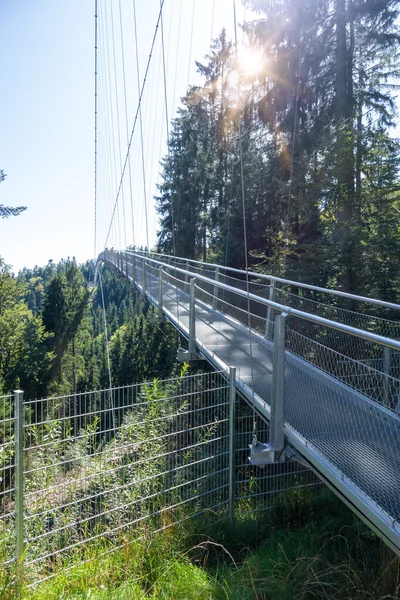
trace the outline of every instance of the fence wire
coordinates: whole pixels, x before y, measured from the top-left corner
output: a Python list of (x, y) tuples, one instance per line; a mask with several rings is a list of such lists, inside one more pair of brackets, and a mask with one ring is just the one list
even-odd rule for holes
[[(189, 518), (202, 515), (208, 524), (229, 517), (230, 501), (242, 517), (272, 508), (284, 490), (319, 484), (312, 473), (294, 463), (272, 466), (263, 471), (250, 467), (247, 456), (253, 428), (252, 410), (240, 396), (236, 395), (235, 422), (229, 422), (230, 387), (226, 371), (182, 376), (178, 378), (39, 400), (30, 400), (24, 402), (24, 496), (23, 567), (25, 584), (32, 585), (51, 577), (78, 556), (83, 560), (89, 543), (99, 540), (111, 551), (121, 546), (121, 541), (164, 529)], [(4, 572), (14, 573), (16, 547), (15, 520), (14, 447), (15, 416), (12, 397), (1, 397), (2, 417), (0, 421), (1, 449), (1, 484), (0, 507), (1, 547)], [(235, 436), (235, 461), (229, 463), (229, 431)], [(268, 435), (268, 426), (257, 416), (260, 435)], [(230, 475), (234, 483), (233, 496), (229, 494)]]

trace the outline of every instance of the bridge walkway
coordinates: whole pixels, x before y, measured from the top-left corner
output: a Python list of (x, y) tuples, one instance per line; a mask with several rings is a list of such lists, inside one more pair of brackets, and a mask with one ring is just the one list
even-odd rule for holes
[[(313, 467), (396, 551), (400, 554), (400, 419), (394, 410), (374, 400), (291, 351), (285, 350), (284, 429), (286, 442)], [(273, 342), (254, 330), (250, 332), (240, 321), (214, 308), (211, 285), (196, 289), (195, 314), (196, 350), (217, 368), (237, 367), (237, 387), (250, 403), (254, 402), (257, 412), (269, 421), (273, 375)], [(177, 278), (173, 270), (163, 272), (162, 299), (163, 313), (185, 337), (189, 338), (190, 320), (190, 299), (188, 282)], [(120, 260), (114, 252), (102, 258), (112, 264), (138, 286), (155, 306), (159, 305), (159, 265), (149, 260), (144, 268), (143, 258), (137, 256), (133, 267), (133, 260)], [(371, 368), (371, 377), (379, 378), (379, 374)], [(286, 332), (293, 337), (294, 332)]]

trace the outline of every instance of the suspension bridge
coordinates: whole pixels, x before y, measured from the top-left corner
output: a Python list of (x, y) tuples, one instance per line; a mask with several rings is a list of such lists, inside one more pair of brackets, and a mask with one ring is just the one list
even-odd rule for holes
[[(173, 99), (168, 99), (166, 58), (172, 53), (164, 41), (163, 5), (161, 1), (141, 87), (137, 65), (137, 107), (134, 115), (128, 116), (127, 87), (123, 58), (120, 82), (116, 75), (113, 20), (106, 7), (99, 12), (100, 24), (111, 22), (111, 35), (100, 27), (99, 38), (112, 39), (112, 61), (107, 50), (99, 53), (99, 65), (104, 64), (99, 96), (95, 87), (95, 257), (96, 250), (98, 189), (103, 189), (110, 204), (110, 189), (116, 189), (115, 201), (110, 207), (111, 216), (103, 250), (98, 259), (128, 279), (158, 310), (159, 323), (167, 319), (188, 342), (187, 348), (178, 350), (178, 359), (186, 362), (206, 360), (218, 370), (236, 367), (236, 389), (252, 408), (255, 422), (259, 417), (269, 424), (269, 438), (262, 440), (255, 428), (249, 443), (249, 458), (252, 464), (262, 466), (296, 460), (310, 468), (395, 551), (400, 554), (400, 341), (399, 305), (251, 272), (247, 269), (247, 259), (244, 188), (242, 183), (242, 198), (246, 271), (178, 257), (163, 254), (107, 250), (105, 246), (128, 248), (127, 218), (130, 197), (133, 248), (138, 245), (138, 234), (146, 232), (145, 246), (150, 249), (148, 179), (145, 170), (145, 157), (151, 153), (144, 143), (143, 129), (150, 140), (156, 137), (143, 123), (142, 108), (153, 107), (148, 122), (168, 137), (168, 113), (174, 107), (179, 58), (184, 54), (179, 48), (181, 12), (175, 20), (179, 22)], [(97, 154), (97, 104), (108, 116), (107, 134), (99, 147), (105, 147), (104, 156)], [(152, 57), (156, 52), (158, 42), (160, 93), (146, 87)], [(133, 141), (142, 160), (132, 162), (138, 171), (132, 179), (131, 166)], [(142, 196), (132, 185), (132, 180), (144, 186), (141, 205), (134, 209), (133, 200)], [(190, 30), (189, 74), (195, 18), (194, 3)], [(233, 0), (234, 39), (237, 48), (236, 4)], [(125, 127), (127, 149), (125, 158), (120, 133)], [(134, 11), (136, 58), (138, 54), (136, 15)], [(166, 133), (159, 121), (159, 114), (166, 117)], [(120, 47), (124, 58), (123, 28), (121, 24)], [(140, 136), (134, 137), (137, 121), (140, 125)], [(214, 4), (211, 21), (211, 39), (213, 34)], [(126, 22), (119, 8), (120, 24)], [(115, 147), (119, 150), (119, 162), (117, 166)], [(134, 124), (129, 135), (128, 121)], [(111, 105), (115, 94), (116, 111)], [(238, 139), (240, 148), (241, 134), (239, 125)], [(291, 193), (289, 188), (288, 199), (289, 212)]]
[[(136, 286), (158, 310), (159, 321), (166, 319), (188, 340), (188, 350), (178, 350), (178, 358), (187, 361), (205, 359), (216, 368), (237, 367), (236, 387), (257, 414), (270, 423), (269, 440), (258, 440), (256, 430), (249, 449), (250, 462), (260, 466), (295, 458), (310, 467), (326, 483), (396, 551), (400, 554), (400, 403), (398, 322), (392, 316), (400, 309), (397, 305), (250, 272), (246, 283), (245, 271), (163, 255), (105, 250), (98, 258), (119, 272)], [(392, 318), (374, 317), (373, 307), (389, 312)], [(356, 303), (365, 310), (357, 311), (337, 304), (338, 298), (343, 304)], [(288, 287), (297, 289), (298, 293), (287, 291)]]

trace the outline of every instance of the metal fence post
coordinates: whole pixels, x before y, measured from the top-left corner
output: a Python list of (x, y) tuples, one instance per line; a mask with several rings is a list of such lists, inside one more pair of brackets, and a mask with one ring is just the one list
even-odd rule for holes
[[(186, 260), (185, 265), (185, 270), (188, 271), (189, 271), (189, 264), (188, 260)], [(188, 281), (188, 278), (189, 276), (187, 272), (185, 275), (185, 282), (187, 285)]]
[(383, 367), (383, 371), (385, 375), (383, 383), (384, 399), (385, 406), (389, 406), (390, 402), (390, 384), (389, 379), (390, 375), (390, 371), (391, 353), (390, 348), (384, 346)]
[(159, 279), (158, 300), (158, 314), (159, 320), (161, 323), (164, 319), (163, 310), (163, 268), (161, 265), (159, 268)]
[(132, 258), (132, 278), (134, 284), (136, 281), (136, 259), (134, 255)]
[(189, 347), (188, 349), (190, 354), (196, 354), (196, 344), (195, 321), (195, 284), (196, 278), (191, 278), (190, 283), (190, 298), (189, 321)]
[(23, 564), (24, 542), (24, 532), (23, 528), (24, 522), (24, 414), (23, 391), (17, 389), (14, 393), (15, 436), (15, 522), (16, 544), (16, 581), (19, 588), (23, 585)]
[[(213, 309), (216, 309), (217, 307), (218, 295), (218, 286), (214, 285), (213, 292), (213, 301), (212, 305)], [(220, 272), (218, 267), (217, 266), (215, 273), (215, 281), (218, 282), (219, 282), (219, 274)]]
[(273, 375), (271, 405), (271, 414), (269, 442), (273, 447), (276, 453), (280, 453), (284, 447), (284, 434), (283, 430), (284, 422), (284, 389), (285, 367), (285, 321), (288, 313), (281, 313), (275, 317), (274, 341), (273, 364)]
[[(271, 339), (272, 317), (272, 310), (273, 310), (271, 306), (268, 306), (267, 312), (266, 323), (265, 333), (265, 337)], [(275, 280), (273, 280), (270, 285), (269, 296), (269, 300), (271, 301), (275, 301), (275, 288), (276, 284)]]
[(145, 299), (146, 296), (146, 262), (143, 258), (142, 269), (142, 294)]
[(231, 366), (229, 369), (229, 487), (228, 510), (230, 520), (234, 520), (235, 514), (235, 462), (236, 438), (235, 440), (236, 432), (235, 422), (236, 416), (236, 368)]

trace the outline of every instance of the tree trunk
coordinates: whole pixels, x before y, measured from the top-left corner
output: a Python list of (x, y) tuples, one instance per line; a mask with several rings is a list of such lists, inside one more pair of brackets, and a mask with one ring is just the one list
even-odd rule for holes
[(356, 287), (353, 255), (354, 251), (352, 239), (352, 229), (354, 213), (354, 167), (353, 144), (354, 135), (353, 128), (353, 100), (352, 96), (353, 82), (353, 49), (351, 39), (349, 49), (347, 49), (347, 40), (346, 27), (347, 23), (346, 0), (336, 0), (336, 106), (337, 128), (337, 170), (338, 192), (338, 227), (341, 249), (341, 272), (339, 276), (339, 287), (346, 292), (354, 292)]

